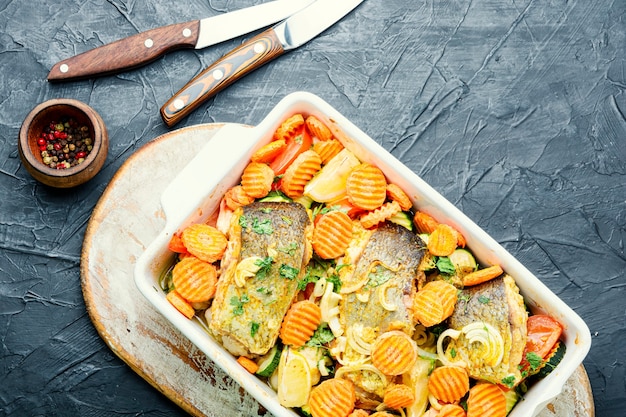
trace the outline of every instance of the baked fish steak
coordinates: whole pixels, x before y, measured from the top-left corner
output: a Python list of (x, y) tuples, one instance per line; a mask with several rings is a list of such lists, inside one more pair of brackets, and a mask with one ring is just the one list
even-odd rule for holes
[(222, 262), (222, 272), (211, 308), (209, 327), (214, 336), (233, 354), (253, 357), (265, 354), (276, 342), (283, 318), (296, 296), (299, 282), (312, 255), (311, 245), (312, 224), (306, 210), (302, 205), (295, 203), (271, 202), (256, 202), (235, 210), (231, 220), (229, 232), (229, 245)]

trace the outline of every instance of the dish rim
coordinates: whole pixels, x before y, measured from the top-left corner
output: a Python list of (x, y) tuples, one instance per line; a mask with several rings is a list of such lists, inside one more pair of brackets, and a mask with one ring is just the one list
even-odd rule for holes
[[(272, 413), (280, 417), (299, 416), (295, 412), (278, 404), (275, 393), (265, 382), (245, 371), (227, 351), (208, 334), (205, 324), (200, 319), (188, 320), (170, 305), (158, 284), (159, 275), (175, 255), (167, 250), (167, 244), (174, 233), (189, 224), (206, 220), (217, 207), (224, 192), (238, 182), (240, 175), (253, 152), (271, 139), (273, 133), (283, 120), (295, 113), (313, 114), (328, 125), (338, 139), (362, 161), (376, 164), (389, 177), (409, 194), (414, 205), (438, 219), (455, 227), (466, 237), (467, 245), (481, 264), (501, 264), (504, 270), (515, 279), (525, 300), (535, 312), (544, 312), (557, 318), (564, 326), (564, 339), (567, 349), (562, 362), (545, 378), (532, 386), (522, 401), (518, 403), (509, 416), (518, 417), (537, 414), (543, 406), (560, 393), (567, 380), (584, 359), (591, 347), (591, 335), (585, 322), (566, 304), (511, 254), (456, 207), (396, 158), (321, 98), (309, 92), (296, 92), (283, 97), (257, 126), (251, 128), (238, 125), (225, 125), (173, 180), (162, 194), (161, 202), (166, 222), (165, 227), (149, 245), (137, 261), (134, 272), (135, 283), (142, 294), (167, 320)], [(232, 150), (232, 136), (237, 136), (238, 147), (236, 151)]]

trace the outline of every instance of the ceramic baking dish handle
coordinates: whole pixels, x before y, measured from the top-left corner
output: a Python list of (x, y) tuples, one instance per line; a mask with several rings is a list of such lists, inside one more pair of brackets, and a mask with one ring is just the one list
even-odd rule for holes
[[(250, 155), (258, 139), (255, 134), (255, 129), (239, 125), (224, 125), (210, 140), (165, 189), (161, 197), (161, 203), (166, 219), (165, 233), (175, 233), (171, 229), (171, 225), (178, 227), (182, 224), (189, 224), (205, 220), (218, 207), (220, 199), (214, 197), (223, 195), (226, 190), (237, 183), (248, 158), (242, 159), (242, 155)], [(233, 147), (237, 147), (237, 152), (233, 151)]]

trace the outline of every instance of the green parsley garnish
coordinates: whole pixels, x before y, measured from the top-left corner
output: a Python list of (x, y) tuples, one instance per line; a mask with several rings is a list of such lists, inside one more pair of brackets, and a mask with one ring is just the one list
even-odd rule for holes
[(436, 265), (437, 269), (442, 273), (451, 275), (455, 273), (455, 267), (448, 257), (439, 257), (437, 260)]
[(329, 327), (327, 323), (324, 323), (318, 327), (311, 338), (307, 341), (305, 345), (311, 347), (320, 347), (332, 341), (335, 337)]
[(373, 272), (368, 273), (368, 281), (365, 288), (374, 288), (379, 286), (390, 280), (392, 276), (391, 271), (381, 265), (376, 265)]
[(285, 264), (282, 264), (279, 271), (280, 276), (284, 278), (292, 280), (297, 277), (299, 273), (299, 269), (290, 266)]
[(254, 338), (258, 331), (260, 326), (260, 324), (256, 322), (251, 322), (250, 332), (250, 336), (253, 338)]
[(510, 388), (511, 388), (514, 386), (515, 382), (516, 381), (515, 376), (511, 375), (502, 379), (501, 381), (503, 384), (504, 385)]
[(526, 359), (528, 362), (532, 371), (534, 371), (538, 369), (542, 366), (543, 362), (543, 358), (534, 352), (528, 352), (526, 355)]
[(273, 262), (273, 258), (269, 256), (258, 260), (256, 260), (254, 264), (259, 267), (259, 269), (256, 274), (256, 277), (261, 280), (266, 278), (268, 275)]
[(341, 288), (342, 284), (342, 282), (338, 274), (335, 274), (331, 275), (326, 278), (327, 282), (329, 282), (333, 283), (333, 292), (338, 293)]
[(231, 297), (230, 301), (230, 305), (234, 307), (232, 312), (234, 316), (238, 316), (243, 315), (244, 311), (243, 308), (244, 304), (249, 302), (250, 300), (247, 294), (244, 294), (239, 298), (235, 296)]
[(274, 231), (270, 220), (268, 219), (261, 221), (257, 218), (254, 218), (252, 224), (252, 231), (258, 234), (263, 235), (271, 235)]
[(293, 242), (288, 245), (283, 247), (277, 248), (277, 250), (290, 256), (294, 256), (296, 251), (298, 247), (297, 243)]
[(482, 304), (489, 304), (490, 302), (490, 298), (484, 295), (480, 295), (478, 298), (478, 301)]

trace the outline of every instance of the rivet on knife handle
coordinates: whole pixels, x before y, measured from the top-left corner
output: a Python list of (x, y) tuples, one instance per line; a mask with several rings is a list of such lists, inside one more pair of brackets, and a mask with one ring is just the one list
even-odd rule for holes
[(189, 22), (174, 24), (146, 31), (85, 52), (57, 63), (53, 67), (48, 76), (48, 81), (59, 81), (84, 78), (96, 75), (108, 74), (137, 67), (150, 62), (170, 51), (185, 48), (192, 48), (196, 45), (199, 34), (199, 20)]
[(285, 52), (273, 28), (271, 28), (252, 38), (218, 60), (195, 77), (161, 107), (161, 115), (164, 122), (171, 127), (185, 117), (206, 100), (239, 79)]

